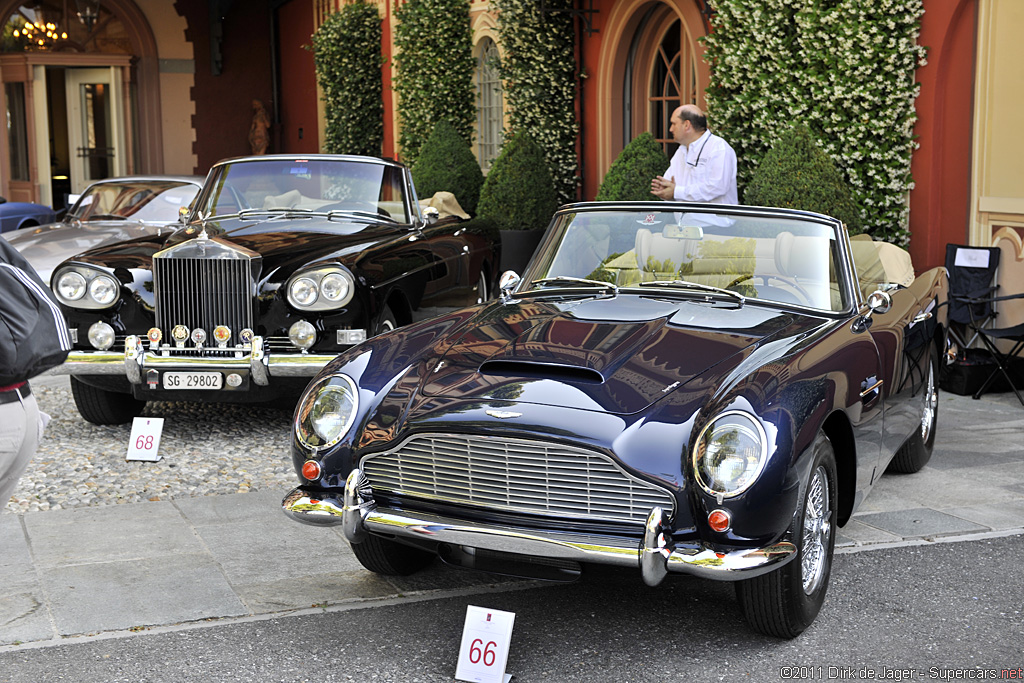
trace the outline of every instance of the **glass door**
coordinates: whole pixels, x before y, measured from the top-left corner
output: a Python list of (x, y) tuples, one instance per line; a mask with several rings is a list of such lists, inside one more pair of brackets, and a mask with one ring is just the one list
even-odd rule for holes
[(80, 194), (92, 181), (125, 175), (124, 124), (120, 77), (120, 67), (104, 68), (68, 68), (65, 73), (69, 149), (71, 160), (71, 189), (73, 193)]

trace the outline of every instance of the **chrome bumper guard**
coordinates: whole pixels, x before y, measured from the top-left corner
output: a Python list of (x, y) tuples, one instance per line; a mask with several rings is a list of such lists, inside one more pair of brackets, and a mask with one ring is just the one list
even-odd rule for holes
[(212, 357), (177, 356), (171, 348), (167, 354), (162, 350), (146, 350), (140, 337), (130, 336), (125, 339), (125, 352), (101, 351), (71, 351), (64, 363), (43, 373), (53, 375), (125, 375), (132, 384), (143, 384), (148, 370), (247, 372), (255, 384), (266, 386), (270, 377), (312, 377), (325, 365), (337, 356), (333, 355), (303, 353), (266, 355), (262, 337), (255, 337), (248, 349), (227, 349), (223, 355)]
[(282, 506), (285, 513), (299, 522), (319, 526), (341, 525), (344, 534), (351, 543), (360, 543), (370, 533), (526, 555), (639, 568), (643, 579), (650, 586), (657, 586), (669, 572), (685, 573), (715, 580), (736, 581), (763, 574), (778, 568), (795, 557), (797, 549), (792, 543), (782, 542), (763, 548), (717, 552), (703, 544), (673, 544), (667, 536), (668, 518), (660, 507), (653, 508), (648, 518), (643, 541), (638, 544), (634, 538), (598, 536), (552, 530), (544, 530), (454, 519), (430, 513), (412, 512), (380, 507), (371, 500), (368, 480), (357, 468), (349, 474), (342, 501), (332, 497), (314, 498), (301, 488), (296, 488), (283, 499)]

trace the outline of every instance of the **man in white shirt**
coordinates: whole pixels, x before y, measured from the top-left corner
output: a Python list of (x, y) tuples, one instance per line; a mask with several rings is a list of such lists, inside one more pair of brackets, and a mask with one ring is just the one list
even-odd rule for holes
[(664, 176), (658, 176), (651, 181), (651, 193), (665, 200), (687, 201), (731, 204), (738, 204), (736, 177), (737, 162), (735, 152), (725, 140), (709, 132), (705, 114), (696, 105), (689, 104), (678, 107), (672, 114), (670, 128), (673, 139), (680, 145), (671, 160), (670, 166)]

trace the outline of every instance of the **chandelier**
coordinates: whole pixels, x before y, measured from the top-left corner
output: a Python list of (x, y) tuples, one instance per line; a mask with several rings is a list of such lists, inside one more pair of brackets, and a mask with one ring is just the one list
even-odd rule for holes
[(68, 36), (66, 32), (57, 32), (57, 27), (54, 23), (50, 22), (43, 23), (40, 19), (35, 22), (27, 22), (21, 27), (20, 32), (17, 28), (13, 32), (14, 38), (23, 38), (34, 46), (43, 49), (50, 47), (58, 40), (67, 40)]

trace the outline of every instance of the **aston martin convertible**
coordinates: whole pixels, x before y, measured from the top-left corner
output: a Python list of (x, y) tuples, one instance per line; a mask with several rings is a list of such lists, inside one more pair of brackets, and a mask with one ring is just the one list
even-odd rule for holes
[(674, 572), (734, 583), (739, 604), (754, 630), (790, 639), (808, 628), (820, 610), (829, 583), (837, 527), (844, 526), (884, 471), (914, 473), (929, 462), (938, 416), (937, 373), (944, 351), (946, 273), (941, 267), (916, 275), (907, 252), (892, 244), (849, 235), (841, 222), (824, 215), (782, 209), (681, 203), (593, 203), (570, 204), (558, 211), (524, 274), (504, 273), (500, 298), (384, 334), (342, 353), (311, 380), (295, 411), (291, 453), (300, 483), (282, 502), (286, 514), (303, 523), (340, 526), (356, 557), (371, 572), (408, 575), (439, 557), (451, 565), (538, 578), (571, 579), (593, 563), (627, 567), (653, 588)]

